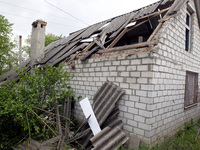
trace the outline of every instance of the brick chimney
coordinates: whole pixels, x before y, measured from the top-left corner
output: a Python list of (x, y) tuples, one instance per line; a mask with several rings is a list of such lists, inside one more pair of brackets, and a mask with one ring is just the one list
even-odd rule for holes
[(32, 23), (32, 27), (31, 44), (30, 54), (31, 60), (31, 65), (33, 65), (37, 62), (41, 60), (43, 58), (44, 58), (45, 42), (45, 31), (47, 23), (48, 22), (46, 22), (41, 19), (35, 21)]

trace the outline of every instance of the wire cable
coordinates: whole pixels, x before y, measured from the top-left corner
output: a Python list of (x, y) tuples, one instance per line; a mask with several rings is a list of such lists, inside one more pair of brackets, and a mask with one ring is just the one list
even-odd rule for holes
[[(26, 19), (33, 20), (33, 18), (31, 18), (19, 15), (11, 13), (0, 11), (2, 13), (11, 15), (24, 18)], [(65, 26), (69, 26), (79, 28), (83, 28), (79, 26), (69, 25), (59, 24), (54, 22), (48, 21), (48, 23), (57, 24), (58, 25)]]
[(54, 5), (45, 0), (42, 0), (52, 6), (65, 13), (77, 20), (87, 25), (90, 25), (85, 22), (81, 20), (69, 13)]
[(46, 13), (32, 9), (21, 6), (10, 3), (2, 1), (0, 1), (0, 3), (2, 3), (10, 5), (21, 8), (28, 10), (33, 11), (37, 13), (38, 13), (42, 14), (40, 13), (50, 15), (55, 17), (65, 19), (69, 21), (77, 22), (77, 20), (73, 20), (62, 17), (58, 16), (52, 14)]

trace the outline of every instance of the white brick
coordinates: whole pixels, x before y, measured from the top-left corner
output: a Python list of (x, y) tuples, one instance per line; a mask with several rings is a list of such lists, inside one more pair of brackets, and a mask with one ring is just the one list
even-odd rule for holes
[(135, 102), (129, 101), (125, 101), (125, 106), (132, 107), (136, 106), (135, 105)]
[(144, 130), (136, 128), (133, 129), (135, 130), (133, 130), (135, 134), (137, 134), (143, 136), (144, 136)]
[(136, 89), (136, 90), (140, 89), (140, 85), (138, 84), (130, 84), (130, 88), (132, 89)]
[(133, 119), (133, 114), (129, 113), (124, 113), (124, 117), (128, 119)]
[(124, 66), (118, 66), (117, 69), (119, 71), (125, 71), (126, 69), (126, 67)]
[(153, 63), (153, 59), (151, 58), (143, 58), (142, 60), (142, 64), (152, 64)]
[(148, 79), (146, 78), (138, 78), (137, 81), (137, 83), (143, 83), (147, 84), (148, 83)]
[(140, 122), (144, 123), (145, 121), (145, 117), (140, 116), (136, 115), (134, 115), (134, 120)]
[(128, 125), (123, 125), (123, 129), (127, 131), (132, 132), (133, 129), (134, 128)]
[(126, 78), (127, 82), (130, 83), (136, 83), (136, 78)]
[(138, 72), (131, 72), (131, 77), (140, 77), (140, 74), (142, 73)]
[(130, 97), (130, 101), (138, 102), (139, 101), (139, 97), (137, 96), (130, 96), (129, 99)]
[(129, 84), (125, 83), (120, 83), (120, 87), (123, 88), (129, 88)]
[(146, 109), (146, 104), (136, 102), (135, 104), (135, 108), (144, 109)]
[(127, 69), (127, 71), (135, 71), (136, 70), (136, 66), (128, 66)]
[(133, 65), (137, 65), (141, 64), (141, 59), (134, 59), (136, 60), (131, 60), (131, 64)]
[(138, 114), (139, 111), (137, 110), (139, 109), (128, 107), (128, 112), (134, 114)]
[(153, 77), (153, 72), (142, 72), (141, 75), (141, 77), (149, 77), (149, 78)]
[(141, 66), (137, 66), (137, 70), (140, 71), (148, 71), (148, 65), (139, 65)]
[(137, 90), (136, 91), (136, 95), (144, 97), (148, 96), (147, 95), (147, 91)]
[(150, 131), (151, 129), (151, 125), (149, 125), (142, 123), (139, 122), (138, 127), (142, 129)]
[(133, 120), (128, 119), (127, 122), (127, 124), (133, 126), (133, 127), (137, 127), (137, 122)]
[(129, 72), (121, 72), (120, 76), (121, 75), (123, 77), (129, 77)]
[(139, 115), (146, 117), (152, 117), (152, 112), (147, 111), (143, 110), (139, 110)]
[(130, 64), (129, 60), (123, 60), (122, 62), (121, 60), (121, 65), (129, 65)]
[(121, 111), (127, 112), (128, 108), (125, 106), (120, 105), (118, 106)]

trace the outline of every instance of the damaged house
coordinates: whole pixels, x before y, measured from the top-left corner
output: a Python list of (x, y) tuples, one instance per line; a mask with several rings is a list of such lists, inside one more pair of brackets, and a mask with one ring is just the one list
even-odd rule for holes
[[(123, 130), (128, 134), (137, 136), (144, 142), (148, 144), (154, 144), (167, 135), (173, 134), (186, 122), (192, 119), (195, 121), (200, 118), (199, 88), (200, 58), (200, 0), (162, 0), (142, 8), (131, 12), (90, 26), (81, 30), (72, 33), (67, 37), (56, 41), (45, 47), (44, 56), (35, 62), (26, 61), (23, 65), (26, 65), (28, 71), (34, 65), (39, 65), (43, 68), (46, 63), (56, 65), (65, 60), (66, 64), (64, 69), (74, 73), (74, 78), (71, 83), (76, 90), (77, 96), (88, 97), (92, 105), (99, 105), (93, 102), (93, 98), (97, 90), (108, 80), (112, 82), (125, 91), (125, 94), (121, 96), (117, 104), (119, 111), (118, 118), (123, 121)], [(84, 115), (78, 102), (77, 101), (74, 111), (74, 116), (80, 119), (84, 119)], [(17, 75), (13, 70), (3, 75), (3, 80), (9, 79), (18, 80)], [(109, 85), (105, 89), (105, 96), (111, 94)], [(103, 109), (109, 109), (107, 106)]]

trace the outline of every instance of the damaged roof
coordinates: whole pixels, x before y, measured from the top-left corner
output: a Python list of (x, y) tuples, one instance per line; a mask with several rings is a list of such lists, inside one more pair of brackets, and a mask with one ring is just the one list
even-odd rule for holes
[[(57, 40), (46, 46), (45, 51), (45, 55), (43, 59), (35, 65), (40, 65), (41, 67), (45, 67), (46, 63), (56, 65), (63, 61), (65, 61), (69, 63), (76, 59), (84, 60), (96, 54), (102, 55), (102, 54), (107, 52), (111, 52), (113, 47), (118, 47), (118, 52), (129, 47), (133, 46), (132, 48), (150, 47), (158, 43), (154, 40), (153, 41), (152, 35), (160, 22), (166, 18), (177, 13), (188, 0), (160, 0), (160, 1), (134, 11), (100, 22), (80, 30), (72, 33), (67, 37)], [(17, 74), (11, 71), (3, 75), (1, 80), (3, 81), (12, 76), (12, 80), (17, 80)], [(29, 68), (30, 68), (30, 60), (28, 60), (23, 64)]]

